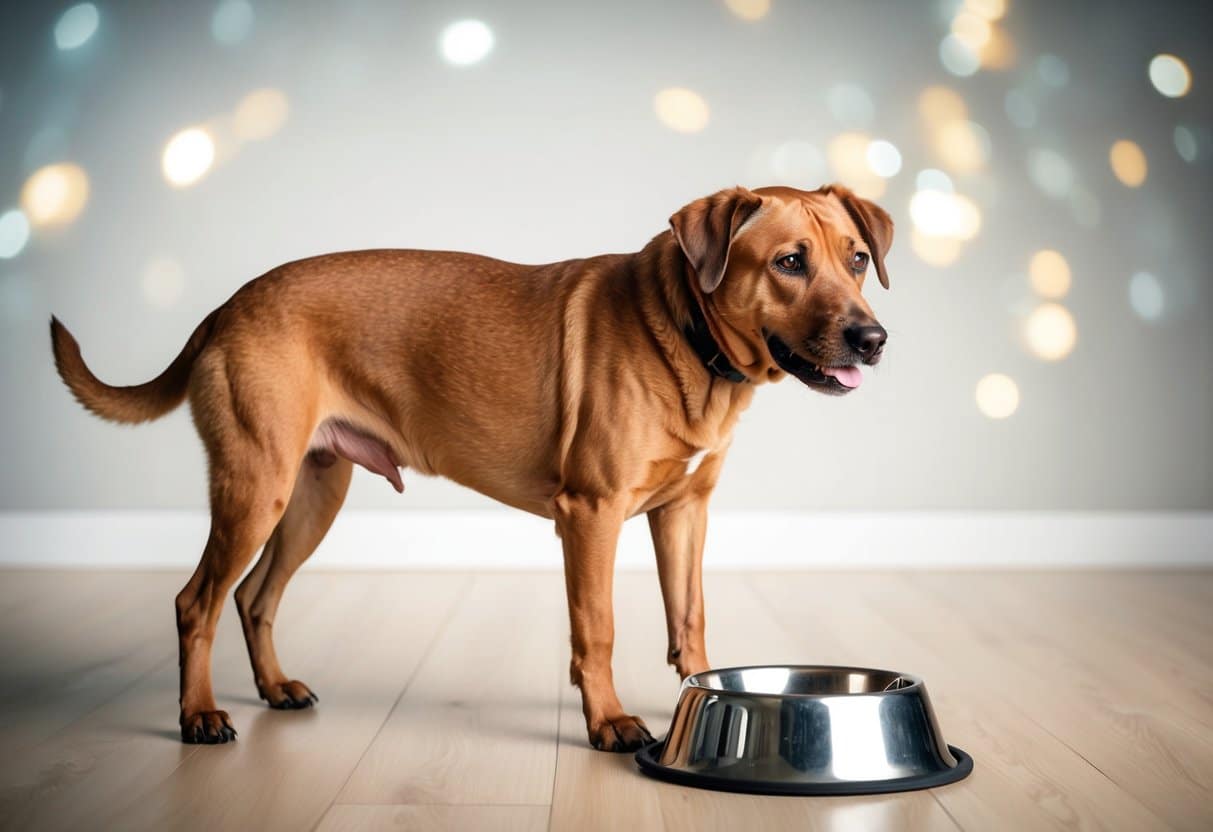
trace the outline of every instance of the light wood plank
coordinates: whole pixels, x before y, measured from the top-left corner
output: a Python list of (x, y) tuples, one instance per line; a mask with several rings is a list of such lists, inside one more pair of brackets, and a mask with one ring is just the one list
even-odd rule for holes
[(0, 618), (0, 734), (9, 753), (15, 753), (50, 738), (96, 708), (113, 699), (152, 670), (176, 655), (176, 635), (171, 601), (185, 579), (173, 573), (119, 572), (57, 572), (4, 574), (2, 596), (24, 598)]
[(531, 832), (541, 832), (548, 827), (549, 807), (518, 805), (496, 806), (464, 805), (381, 805), (335, 804), (317, 827), (317, 832), (373, 832), (386, 829), (399, 829), (411, 832)]
[(556, 751), (558, 687), (561, 675), (561, 657), (567, 648), (562, 578), (551, 573), (482, 575), (475, 580), (456, 617), (439, 640), (337, 799), (341, 803), (543, 804), (550, 802)]
[(964, 781), (931, 792), (962, 827), (975, 829), (1076, 828), (1141, 829), (1162, 826), (1161, 820), (1016, 707), (1008, 671), (974, 673), (968, 654), (989, 649), (973, 637), (972, 630), (940, 616), (904, 576), (864, 573), (829, 573), (825, 574), (756, 576), (753, 582), (796, 630), (811, 634), (814, 623), (823, 621), (848, 648), (849, 663), (887, 668), (920, 675), (926, 680), (946, 740), (970, 753), (975, 759), (975, 772)]

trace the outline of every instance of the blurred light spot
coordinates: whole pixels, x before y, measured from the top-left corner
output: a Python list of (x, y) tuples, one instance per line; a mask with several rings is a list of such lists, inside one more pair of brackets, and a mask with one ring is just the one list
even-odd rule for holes
[(687, 88), (675, 88), (662, 89), (655, 97), (654, 106), (657, 117), (665, 126), (678, 132), (689, 133), (702, 131), (707, 125), (710, 117), (707, 102), (697, 93)]
[(1071, 270), (1063, 255), (1052, 249), (1043, 249), (1034, 253), (1029, 262), (1029, 277), (1032, 288), (1040, 296), (1050, 299), (1060, 299), (1068, 293), (1071, 285)]
[(1035, 149), (1029, 153), (1028, 164), (1029, 176), (1039, 189), (1049, 196), (1059, 199), (1066, 197), (1074, 186), (1074, 172), (1068, 161), (1055, 151), (1047, 149)]
[(1138, 272), (1131, 277), (1129, 284), (1129, 298), (1132, 309), (1141, 318), (1148, 321), (1153, 321), (1160, 318), (1164, 310), (1164, 297), (1161, 285), (1155, 276), (1147, 272)]
[(980, 63), (983, 68), (997, 70), (1003, 70), (1015, 65), (1016, 53), (1014, 43), (1008, 33), (1000, 27), (994, 25), (990, 30), (990, 36), (978, 51)]
[(1174, 144), (1177, 152), (1183, 160), (1189, 163), (1195, 162), (1199, 154), (1199, 146), (1196, 134), (1186, 126), (1180, 125), (1175, 128), (1173, 135)]
[(236, 137), (242, 140), (261, 140), (269, 137), (281, 129), (287, 118), (289, 109), (287, 98), (281, 91), (271, 88), (266, 88), (252, 91), (240, 101), (234, 113), (232, 126)]
[(72, 163), (59, 163), (40, 168), (28, 178), (21, 192), (21, 204), (25, 214), (33, 226), (55, 226), (68, 224), (80, 214), (86, 204), (89, 193), (89, 181), (83, 169)]
[(952, 20), (951, 32), (961, 43), (974, 53), (979, 53), (990, 39), (991, 35), (991, 25), (988, 20), (972, 12), (962, 11)]
[(1147, 179), (1147, 162), (1144, 153), (1137, 144), (1129, 140), (1119, 140), (1114, 143), (1109, 152), (1109, 160), (1113, 173), (1120, 182), (1126, 186), (1135, 188), (1141, 185)]
[(972, 200), (959, 194), (929, 190), (917, 191), (911, 199), (909, 208), (912, 221), (918, 230), (928, 236), (953, 238), (959, 240), (970, 240), (979, 232), (981, 225), (980, 211)]
[(959, 77), (967, 77), (976, 73), (980, 66), (980, 60), (976, 50), (971, 47), (954, 34), (950, 34), (941, 41), (939, 49), (939, 57), (944, 68), (950, 73)]
[(977, 406), (981, 413), (991, 419), (1005, 419), (1013, 414), (1019, 406), (1020, 396), (1016, 383), (1007, 375), (995, 373), (987, 375), (980, 379), (976, 386), (975, 395)]
[(1071, 212), (1077, 222), (1087, 228), (1094, 228), (1098, 226), (1101, 218), (1101, 208), (1099, 200), (1091, 193), (1080, 186), (1075, 185), (1071, 191), (1069, 198)]
[(964, 7), (973, 13), (976, 14), (989, 21), (994, 21), (1002, 18), (1006, 13), (1006, 0), (965, 0)]
[(730, 10), (741, 19), (749, 21), (756, 21), (766, 16), (770, 9), (770, 0), (726, 0), (726, 4)]
[(181, 131), (173, 136), (166, 145), (162, 157), (162, 170), (167, 181), (173, 186), (182, 187), (192, 185), (204, 176), (211, 167), (215, 157), (215, 145), (212, 136), (203, 128), (193, 127)]
[(923, 90), (918, 99), (919, 112), (928, 125), (933, 127), (959, 120), (967, 119), (967, 108), (961, 96), (952, 89), (941, 86), (932, 86)]
[(478, 20), (462, 20), (448, 25), (443, 31), (440, 38), (440, 50), (444, 58), (448, 63), (459, 66), (471, 65), (479, 62), (485, 58), (493, 48), (494, 38), (492, 31), (486, 24)]
[(842, 182), (864, 198), (873, 199), (883, 194), (886, 184), (884, 179), (874, 174), (868, 164), (867, 153), (871, 140), (866, 134), (859, 132), (847, 132), (838, 135), (831, 141), (827, 149), (827, 157), (834, 175)]
[(981, 169), (988, 160), (990, 153), (990, 142), (989, 135), (983, 127), (971, 121), (954, 121), (940, 126), (934, 133), (934, 148), (946, 166), (959, 173), (971, 173)]
[(172, 305), (184, 294), (185, 276), (182, 267), (174, 260), (167, 258), (157, 258), (146, 265), (142, 277), (142, 288), (145, 299), (154, 306), (164, 308)]
[(1046, 85), (1059, 88), (1064, 87), (1070, 80), (1070, 71), (1067, 63), (1056, 55), (1046, 54), (1039, 57), (1036, 63), (1037, 74)]
[(893, 177), (900, 171), (902, 164), (902, 157), (896, 146), (886, 140), (877, 140), (869, 143), (866, 152), (866, 160), (870, 170), (878, 176), (885, 178)]
[(953, 237), (933, 236), (925, 234), (915, 227), (911, 232), (911, 248), (921, 260), (929, 265), (940, 267), (948, 266), (956, 262), (961, 253), (962, 245), (961, 241)]
[(915, 185), (918, 190), (931, 190), (949, 193), (954, 192), (954, 186), (950, 177), (941, 170), (929, 168), (920, 171), (916, 176)]
[(235, 45), (247, 39), (251, 32), (255, 17), (253, 7), (245, 0), (224, 0), (216, 7), (211, 20), (211, 32), (215, 40), (221, 44), (229, 46)]
[(1191, 85), (1191, 77), (1187, 65), (1178, 57), (1168, 54), (1158, 54), (1150, 62), (1148, 71), (1151, 82), (1158, 92), (1167, 97), (1175, 98), (1184, 96), (1189, 90)]
[(27, 145), (23, 158), (24, 167), (28, 170), (33, 170), (50, 163), (67, 155), (68, 146), (67, 135), (63, 130), (57, 127), (44, 127), (34, 134)]
[(255, 13), (250, 3), (245, 0), (222, 0), (215, 9), (211, 19), (211, 32), (214, 39), (219, 43), (226, 46), (234, 46), (246, 40), (251, 34), (255, 19)]
[(1022, 129), (1028, 129), (1036, 125), (1037, 117), (1037, 109), (1035, 103), (1021, 90), (1013, 89), (1007, 92), (1004, 101), (1004, 108), (1008, 117), (1014, 125)]
[(850, 83), (840, 83), (831, 87), (827, 95), (827, 103), (832, 115), (844, 127), (867, 127), (875, 116), (874, 104), (868, 92), (861, 86)]
[(1028, 347), (1038, 358), (1048, 361), (1056, 361), (1064, 358), (1072, 352), (1077, 339), (1077, 332), (1074, 320), (1069, 311), (1062, 305), (1055, 303), (1044, 303), (1037, 307), (1027, 318), (1024, 328), (1024, 334)]
[(65, 51), (75, 49), (85, 44), (97, 31), (99, 24), (99, 12), (93, 3), (83, 3), (68, 8), (59, 18), (54, 27), (54, 39), (58, 48)]
[(770, 171), (783, 184), (800, 184), (816, 187), (825, 179), (825, 159), (820, 150), (814, 145), (805, 141), (791, 141), (779, 144), (770, 155)]
[(24, 248), (30, 236), (30, 224), (22, 210), (12, 209), (0, 215), (0, 258), (9, 259), (16, 257)]

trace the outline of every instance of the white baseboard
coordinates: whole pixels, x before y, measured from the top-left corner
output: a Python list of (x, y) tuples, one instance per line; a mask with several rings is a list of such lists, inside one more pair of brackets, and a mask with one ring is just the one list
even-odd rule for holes
[[(834, 568), (950, 568), (1213, 567), (1213, 512), (1166, 513), (1032, 512), (720, 512), (711, 516), (705, 560), (707, 568), (723, 570)], [(385, 511), (350, 510), (342, 514), (307, 566), (324, 569), (561, 569), (560, 545), (550, 522), (514, 511)], [(196, 511), (109, 511), (101, 512), (0, 512), (0, 566), (47, 568), (192, 568), (197, 562), (209, 528), (206, 513)], [(617, 560), (621, 568), (652, 568), (653, 556), (646, 522), (640, 517), (626, 524)]]

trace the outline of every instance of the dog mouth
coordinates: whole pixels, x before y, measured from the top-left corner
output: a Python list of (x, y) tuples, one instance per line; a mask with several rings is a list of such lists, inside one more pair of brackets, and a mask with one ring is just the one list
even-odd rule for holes
[(844, 395), (859, 387), (863, 381), (863, 375), (859, 368), (853, 365), (835, 366), (825, 366), (813, 363), (792, 350), (788, 345), (776, 336), (768, 334), (766, 342), (771, 355), (777, 366), (811, 388), (819, 391), (836, 395)]

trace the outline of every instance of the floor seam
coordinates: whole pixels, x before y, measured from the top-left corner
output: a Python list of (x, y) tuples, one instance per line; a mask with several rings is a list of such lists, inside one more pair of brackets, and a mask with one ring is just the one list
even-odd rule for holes
[(464, 583), (457, 600), (453, 602), (414, 668), (406, 680), (401, 690), (373, 735), (351, 768), (349, 774), (334, 793), (335, 797), (309, 828), (314, 832), (334, 805), (338, 805), (339, 797), (370, 750), (425, 664), (429, 659), (442, 635), (470, 595), (470, 589), (476, 578), (476, 574), (470, 574)]

